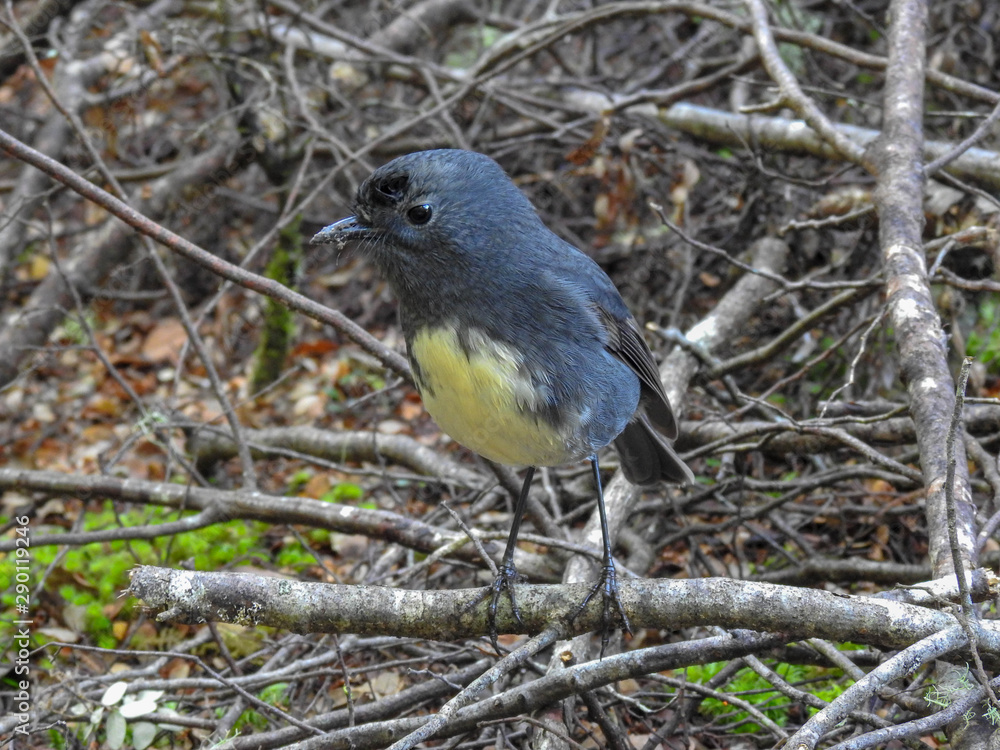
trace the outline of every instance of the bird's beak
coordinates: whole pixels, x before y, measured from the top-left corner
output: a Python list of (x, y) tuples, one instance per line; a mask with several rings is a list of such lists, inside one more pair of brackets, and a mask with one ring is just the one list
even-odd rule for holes
[(374, 231), (371, 227), (361, 224), (358, 216), (350, 216), (325, 227), (311, 239), (310, 244), (314, 245), (321, 244), (333, 244), (342, 245), (349, 241), (363, 239)]

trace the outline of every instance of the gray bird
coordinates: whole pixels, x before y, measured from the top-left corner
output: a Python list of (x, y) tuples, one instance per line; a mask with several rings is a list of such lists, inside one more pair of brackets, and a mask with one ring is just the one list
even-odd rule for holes
[(313, 244), (358, 241), (362, 254), (385, 277), (399, 300), (399, 315), (416, 384), (426, 408), (449, 436), (493, 462), (528, 467), (498, 575), (488, 591), (490, 636), (497, 651), (495, 618), (499, 596), (507, 590), (517, 622), (522, 621), (514, 596), (516, 539), (535, 467), (590, 460), (597, 490), (603, 537), (603, 573), (576, 613), (600, 590), (604, 599), (602, 653), (611, 629), (613, 606), (626, 632), (630, 625), (620, 602), (600, 480), (598, 451), (613, 442), (627, 480), (640, 486), (660, 482), (692, 483), (695, 477), (667, 442), (677, 437), (677, 426), (649, 349), (638, 326), (611, 280), (593, 260), (549, 230), (541, 221), (534, 208), (495, 161), (477, 152), (450, 149), (419, 152), (400, 157), (375, 170), (358, 188), (354, 214), (323, 229), (312, 239)]

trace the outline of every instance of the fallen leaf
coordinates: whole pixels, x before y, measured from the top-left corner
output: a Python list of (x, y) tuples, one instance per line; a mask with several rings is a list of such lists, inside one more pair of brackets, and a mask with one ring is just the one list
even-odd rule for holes
[(176, 365), (181, 348), (187, 340), (187, 334), (179, 320), (175, 318), (166, 318), (157, 323), (147, 336), (142, 348), (142, 355), (149, 360), (156, 362), (169, 362)]

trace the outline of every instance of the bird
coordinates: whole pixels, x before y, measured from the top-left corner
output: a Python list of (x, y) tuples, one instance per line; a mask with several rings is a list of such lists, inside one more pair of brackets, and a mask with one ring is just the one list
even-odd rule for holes
[(496, 463), (527, 468), (496, 579), (487, 589), (489, 636), (498, 655), (496, 616), (499, 599), (507, 592), (516, 621), (523, 625), (515, 597), (517, 536), (535, 469), (589, 461), (596, 489), (603, 540), (601, 576), (571, 617), (575, 618), (599, 591), (602, 595), (602, 655), (616, 616), (625, 632), (632, 632), (621, 600), (605, 511), (598, 452), (613, 443), (626, 479), (642, 487), (663, 481), (690, 485), (695, 476), (671, 446), (679, 429), (649, 348), (637, 323), (610, 278), (592, 258), (548, 229), (527, 197), (494, 159), (478, 152), (461, 149), (436, 149), (401, 155), (373, 171), (358, 187), (352, 215), (325, 227), (311, 239), (311, 244), (356, 244), (361, 255), (385, 279), (398, 300), (398, 313), (413, 379), (425, 407), (445, 433), (465, 447)]

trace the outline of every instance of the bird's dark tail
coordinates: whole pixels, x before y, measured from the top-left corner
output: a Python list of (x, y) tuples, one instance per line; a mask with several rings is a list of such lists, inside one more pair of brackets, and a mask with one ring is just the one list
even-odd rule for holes
[(684, 484), (692, 484), (695, 480), (693, 473), (678, 456), (669, 442), (654, 429), (645, 415), (640, 412), (614, 441), (614, 445), (619, 455), (622, 469), (627, 479), (632, 483), (638, 485), (650, 485), (662, 481)]

